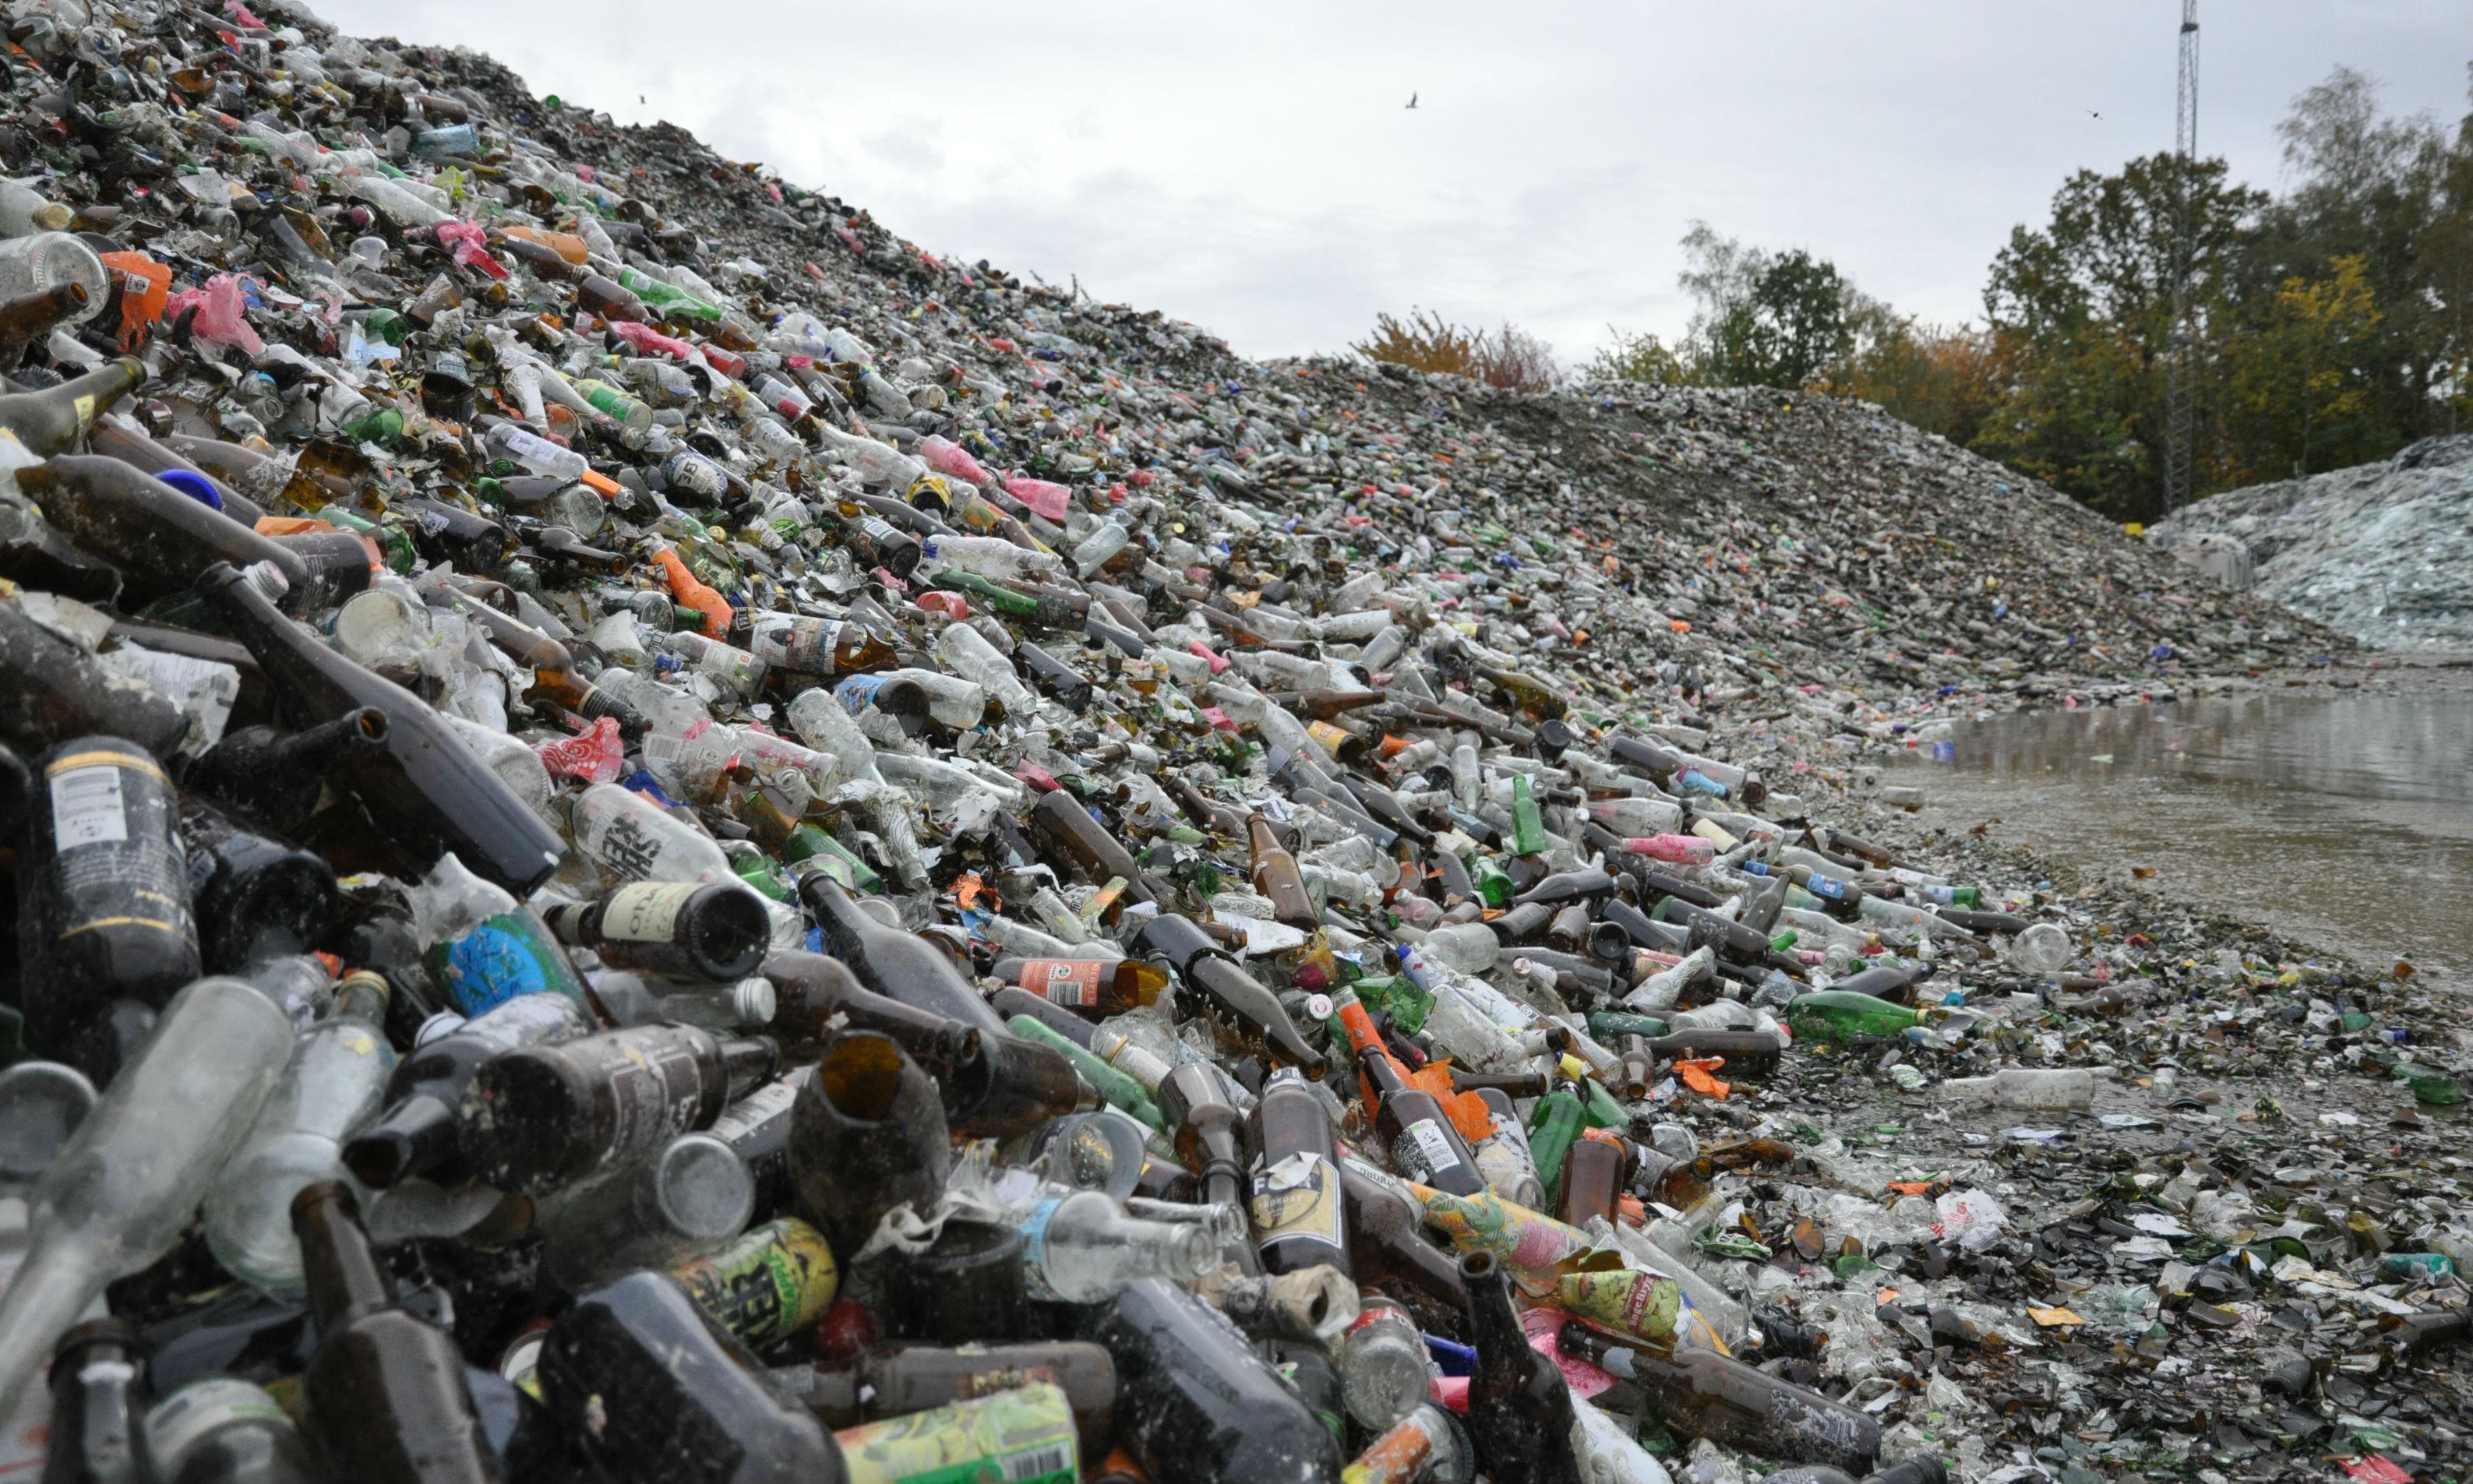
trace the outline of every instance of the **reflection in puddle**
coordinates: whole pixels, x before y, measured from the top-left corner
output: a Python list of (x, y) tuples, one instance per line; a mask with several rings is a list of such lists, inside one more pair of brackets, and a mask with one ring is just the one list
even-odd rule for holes
[(1923, 821), (1964, 828), (1989, 817), (2004, 820), (1999, 837), (2099, 867), (2153, 867), (2159, 888), (2266, 922), (2291, 934), (2379, 964), (2398, 956), (2473, 987), (2473, 697), (2202, 701), (2161, 706), (2015, 714), (1957, 728), (1946, 766), (1900, 771), (1900, 781), (1923, 781), (1932, 802)]

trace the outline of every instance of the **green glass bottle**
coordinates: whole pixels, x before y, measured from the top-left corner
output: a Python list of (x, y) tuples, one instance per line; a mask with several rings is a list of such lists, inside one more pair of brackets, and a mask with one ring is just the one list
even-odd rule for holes
[(1547, 844), (1542, 812), (1533, 796), (1529, 780), (1525, 774), (1514, 775), (1512, 811), (1514, 823), (1513, 849), (1517, 854), (1535, 855), (1544, 851)]
[(1859, 992), (1821, 991), (1798, 996), (1788, 1005), (1787, 1023), (1799, 1042), (1841, 1042), (1856, 1037), (1884, 1038), (1896, 1037), (1924, 1020), (1924, 1013), (1914, 1008), (1897, 1005)]
[(1489, 907), (1505, 908), (1516, 894), (1516, 888), (1507, 871), (1492, 857), (1480, 856), (1471, 870), (1472, 880), (1481, 898)]
[(1590, 1122), (1585, 1105), (1567, 1086), (1554, 1089), (1540, 1099), (1531, 1113), (1528, 1138), (1547, 1195), (1549, 1209), (1559, 1205), (1563, 1164), (1570, 1149)]

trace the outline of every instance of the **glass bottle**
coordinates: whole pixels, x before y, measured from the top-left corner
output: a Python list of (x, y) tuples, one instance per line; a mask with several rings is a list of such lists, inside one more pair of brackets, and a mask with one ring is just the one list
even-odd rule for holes
[(1118, 1377), (1117, 1433), (1150, 1476), (1188, 1484), (1247, 1484), (1275, 1479), (1285, 1484), (1331, 1484), (1341, 1475), (1341, 1457), (1330, 1432), (1227, 1319), (1183, 1286), (1156, 1278), (1132, 1281), (1109, 1302), (1082, 1311), (1081, 1334), (1108, 1349)]
[(134, 1328), (122, 1319), (107, 1318), (79, 1325), (62, 1336), (52, 1357), (50, 1376), (53, 1396), (41, 1484), (154, 1484), (158, 1475), (142, 1418), (147, 1401), (144, 1356)]
[(1100, 1301), (1138, 1279), (1162, 1278), (1189, 1282), (1217, 1267), (1221, 1257), (1211, 1229), (1200, 1223), (1153, 1221), (1127, 1215), (1118, 1204), (1096, 1190), (1043, 1199), (1022, 1221), (1024, 1279), (1032, 1298), (1085, 1304)]
[(516, 893), (527, 894), (558, 867), (565, 843), (464, 747), (437, 712), (416, 695), (362, 667), (283, 615), (251, 579), (228, 564), (217, 563), (199, 582), (209, 603), (256, 658), (297, 725), (310, 726), (371, 706), (388, 717), (383, 748), (352, 756), (339, 773), (339, 781), (412, 852), (430, 858), (455, 852), (480, 874)]
[(283, 1297), (298, 1295), (302, 1285), (301, 1257), (290, 1221), (291, 1198), (309, 1184), (347, 1178), (340, 1140), (379, 1107), (397, 1059), (383, 1031), (387, 998), (384, 979), (366, 971), (350, 974), (337, 987), (335, 1015), (300, 1033), (283, 1073), (205, 1200), (204, 1227), (209, 1248), (227, 1271), (262, 1291)]
[(1560, 1370), (1531, 1348), (1514, 1306), (1509, 1279), (1490, 1253), (1463, 1253), (1459, 1266), (1468, 1297), (1468, 1318), (1477, 1354), (1468, 1388), (1468, 1428), (1489, 1473), (1501, 1478), (1536, 1481), (1540, 1484), (1579, 1484), (1580, 1475), (1572, 1437), (1575, 1422), (1573, 1400)]
[(721, 1246), (743, 1231), (754, 1210), (755, 1184), (746, 1164), (730, 1145), (705, 1132), (681, 1135), (641, 1162), (546, 1203), (537, 1215), (535, 1230), (543, 1237), (542, 1269), (561, 1288), (572, 1291), (636, 1267), (671, 1267)]
[(789, 1138), (790, 1164), (800, 1213), (823, 1231), (836, 1253), (859, 1252), (886, 1212), (907, 1201), (925, 1207), (942, 1192), (951, 1154), (944, 1106), (933, 1082), (890, 1038), (867, 1031), (844, 1034), (828, 1045), (794, 1102)]
[(775, 1070), (778, 1046), (766, 1037), (723, 1040), (698, 1027), (664, 1023), (602, 1032), (554, 1043), (535, 1043), (503, 1053), (481, 1065), (459, 1111), (460, 1141), (478, 1178), (501, 1189), (537, 1196), (642, 1161), (676, 1134), (709, 1127), (727, 1105)]
[(150, 1445), (162, 1484), (318, 1484), (318, 1475), (308, 1448), (293, 1421), (262, 1387), (234, 1377), (216, 1375), (188, 1383), (156, 1404), (145, 1421)]
[(461, 1356), (445, 1333), (400, 1305), (361, 1228), (351, 1192), (340, 1183), (322, 1183), (302, 1188), (292, 1207), (319, 1344), (300, 1384), (305, 1431), (329, 1475), (382, 1484), (492, 1484), (500, 1477), (497, 1461), (483, 1433)]
[(760, 898), (733, 878), (725, 883), (702, 884), (662, 881), (632, 882), (594, 901), (552, 907), (546, 921), (563, 942), (591, 948), (607, 966), (636, 969), (685, 980), (727, 982), (742, 979), (756, 968), (771, 938), (771, 922)]
[(62, 1333), (109, 1281), (144, 1269), (172, 1250), (230, 1152), (237, 1146), (287, 1062), (294, 1039), (289, 1019), (263, 993), (238, 978), (201, 978), (171, 999), (153, 1033), (116, 1075), (35, 1188), (30, 1212), (31, 1244), (0, 1303), (0, 1415), (8, 1415)]
[(1249, 1213), (1263, 1270), (1283, 1274), (1323, 1264), (1353, 1273), (1344, 1201), (1336, 1160), (1336, 1131), (1324, 1101), (1293, 1068), (1282, 1068), (1271, 1075), (1252, 1114), (1250, 1144), (1254, 1151)]

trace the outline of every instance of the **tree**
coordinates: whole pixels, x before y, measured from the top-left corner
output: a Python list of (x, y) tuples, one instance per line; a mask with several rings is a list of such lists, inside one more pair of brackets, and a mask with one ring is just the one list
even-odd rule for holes
[(2362, 364), (2361, 349), (2378, 340), (2383, 315), (2369, 285), (2365, 259), (2353, 255), (2334, 259), (2322, 279), (2288, 278), (2275, 295), (2272, 318), (2243, 341), (2243, 352), (2227, 366), (2228, 445), (2241, 451), (2241, 466), (2225, 471), (2227, 483), (2249, 483), (2346, 467), (2392, 453), (2392, 440), (2377, 416), (2375, 377)]
[(1853, 344), (1849, 319), (1855, 292), (1833, 264), (1798, 248), (1775, 254), (1717, 234), (1707, 223), (1695, 221), (1682, 241), (1687, 262), (1677, 280), (1699, 302), (1686, 340), (1686, 354), (1698, 379), (1720, 385), (1761, 385), (1798, 389), (1812, 382), (1843, 358)]
[(1823, 391), (1874, 402), (1899, 419), (1965, 446), (1972, 444), (2001, 396), (1990, 334), (1969, 325), (1946, 327), (1925, 323), (1860, 295), (1851, 323), (1854, 349), (1818, 383)]
[(1378, 314), (1375, 331), (1366, 341), (1352, 345), (1351, 349), (1369, 360), (1405, 365), (1429, 372), (1474, 375), (1485, 345), (1483, 333), (1449, 323), (1433, 311), (1414, 310), (1405, 322), (1386, 311)]
[(1375, 333), (1350, 347), (1369, 360), (1405, 365), (1430, 372), (1461, 375), (1507, 390), (1535, 392), (1550, 389), (1561, 377), (1549, 345), (1508, 322), (1492, 333), (1451, 323), (1432, 311), (1416, 310), (1405, 321), (1387, 312), (1378, 314)]
[(1583, 379), (1623, 380), (1670, 385), (1691, 384), (1698, 380), (1694, 369), (1652, 333), (1632, 333), (1608, 325), (1611, 344), (1601, 348), (1581, 370)]

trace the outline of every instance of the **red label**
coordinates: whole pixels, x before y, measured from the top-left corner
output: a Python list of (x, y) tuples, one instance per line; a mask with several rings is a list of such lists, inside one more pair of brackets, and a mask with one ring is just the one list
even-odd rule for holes
[(1097, 1005), (1097, 991), (1102, 965), (1095, 962), (1061, 960), (1032, 960), (1025, 963), (1020, 972), (1022, 988), (1066, 1007), (1088, 1007)]

